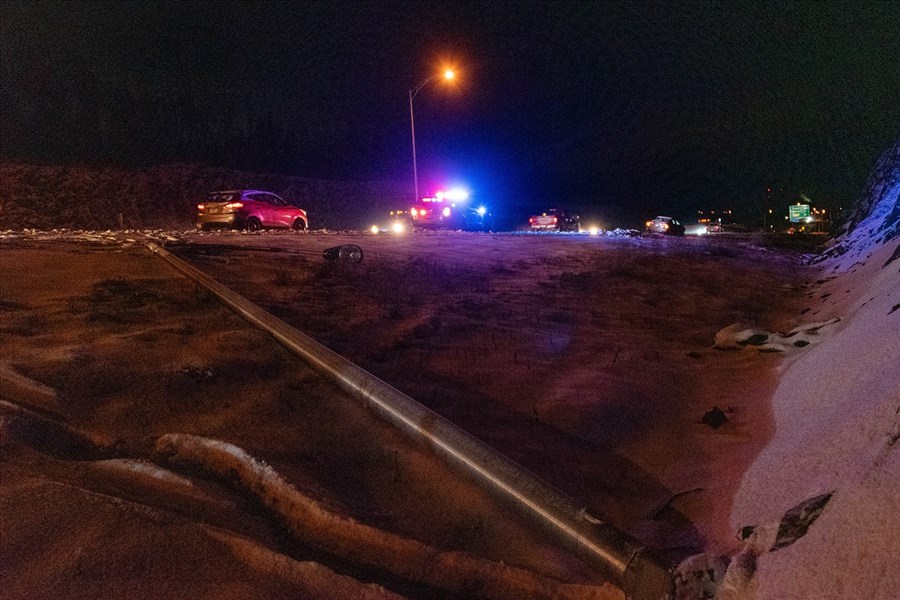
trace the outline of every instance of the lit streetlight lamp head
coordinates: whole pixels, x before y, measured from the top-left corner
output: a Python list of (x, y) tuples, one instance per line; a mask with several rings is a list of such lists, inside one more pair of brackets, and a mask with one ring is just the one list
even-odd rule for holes
[(444, 78), (448, 80), (452, 80), (455, 78), (456, 74), (454, 70), (452, 69), (446, 69), (444, 72)]

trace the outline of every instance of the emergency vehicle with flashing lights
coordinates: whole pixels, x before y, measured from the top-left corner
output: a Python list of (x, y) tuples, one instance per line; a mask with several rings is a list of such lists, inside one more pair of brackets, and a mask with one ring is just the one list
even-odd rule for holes
[(412, 226), (417, 229), (459, 229), (469, 231), (490, 231), (493, 227), (493, 215), (484, 205), (475, 206), (470, 201), (470, 196), (467, 191), (459, 189), (453, 189), (446, 191), (439, 191), (432, 197), (422, 198), (418, 204), (410, 208), (409, 215)]

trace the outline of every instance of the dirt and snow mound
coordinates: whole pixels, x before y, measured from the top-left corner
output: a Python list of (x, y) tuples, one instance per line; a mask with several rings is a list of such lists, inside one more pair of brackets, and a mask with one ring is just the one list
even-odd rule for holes
[(276, 471), (233, 444), (218, 440), (183, 434), (167, 434), (158, 439), (155, 446), (156, 459), (165, 463), (199, 468), (226, 479), (252, 495), (265, 507), (276, 514), (294, 535), (305, 543), (350, 562), (386, 571), (396, 576), (458, 594), (477, 592), (480, 597), (497, 599), (511, 597), (534, 598), (619, 600), (622, 594), (610, 585), (590, 586), (564, 584), (538, 576), (521, 568), (479, 558), (461, 551), (442, 551), (417, 541), (366, 525), (344, 516), (333, 514), (286, 482)]

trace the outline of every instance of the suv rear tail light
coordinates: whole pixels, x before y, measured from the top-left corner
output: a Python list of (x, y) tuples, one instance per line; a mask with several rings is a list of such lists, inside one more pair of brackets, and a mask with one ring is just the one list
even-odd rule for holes
[(553, 223), (556, 224), (557, 222), (557, 217), (554, 216), (553, 219)]

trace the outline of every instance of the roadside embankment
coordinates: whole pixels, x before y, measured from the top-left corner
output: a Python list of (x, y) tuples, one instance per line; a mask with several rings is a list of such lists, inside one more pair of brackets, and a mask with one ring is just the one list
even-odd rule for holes
[(839, 319), (826, 338), (788, 362), (772, 401), (776, 434), (744, 476), (732, 510), (731, 524), (748, 536), (746, 549), (733, 561), (719, 598), (818, 598), (822, 599), (865, 598), (870, 600), (895, 598), (900, 582), (896, 561), (900, 548), (895, 531), (900, 530), (900, 459), (897, 449), (900, 431), (900, 232), (900, 141), (882, 157), (861, 204), (865, 214), (826, 252), (820, 265), (824, 274), (808, 295), (807, 316), (816, 321)]

